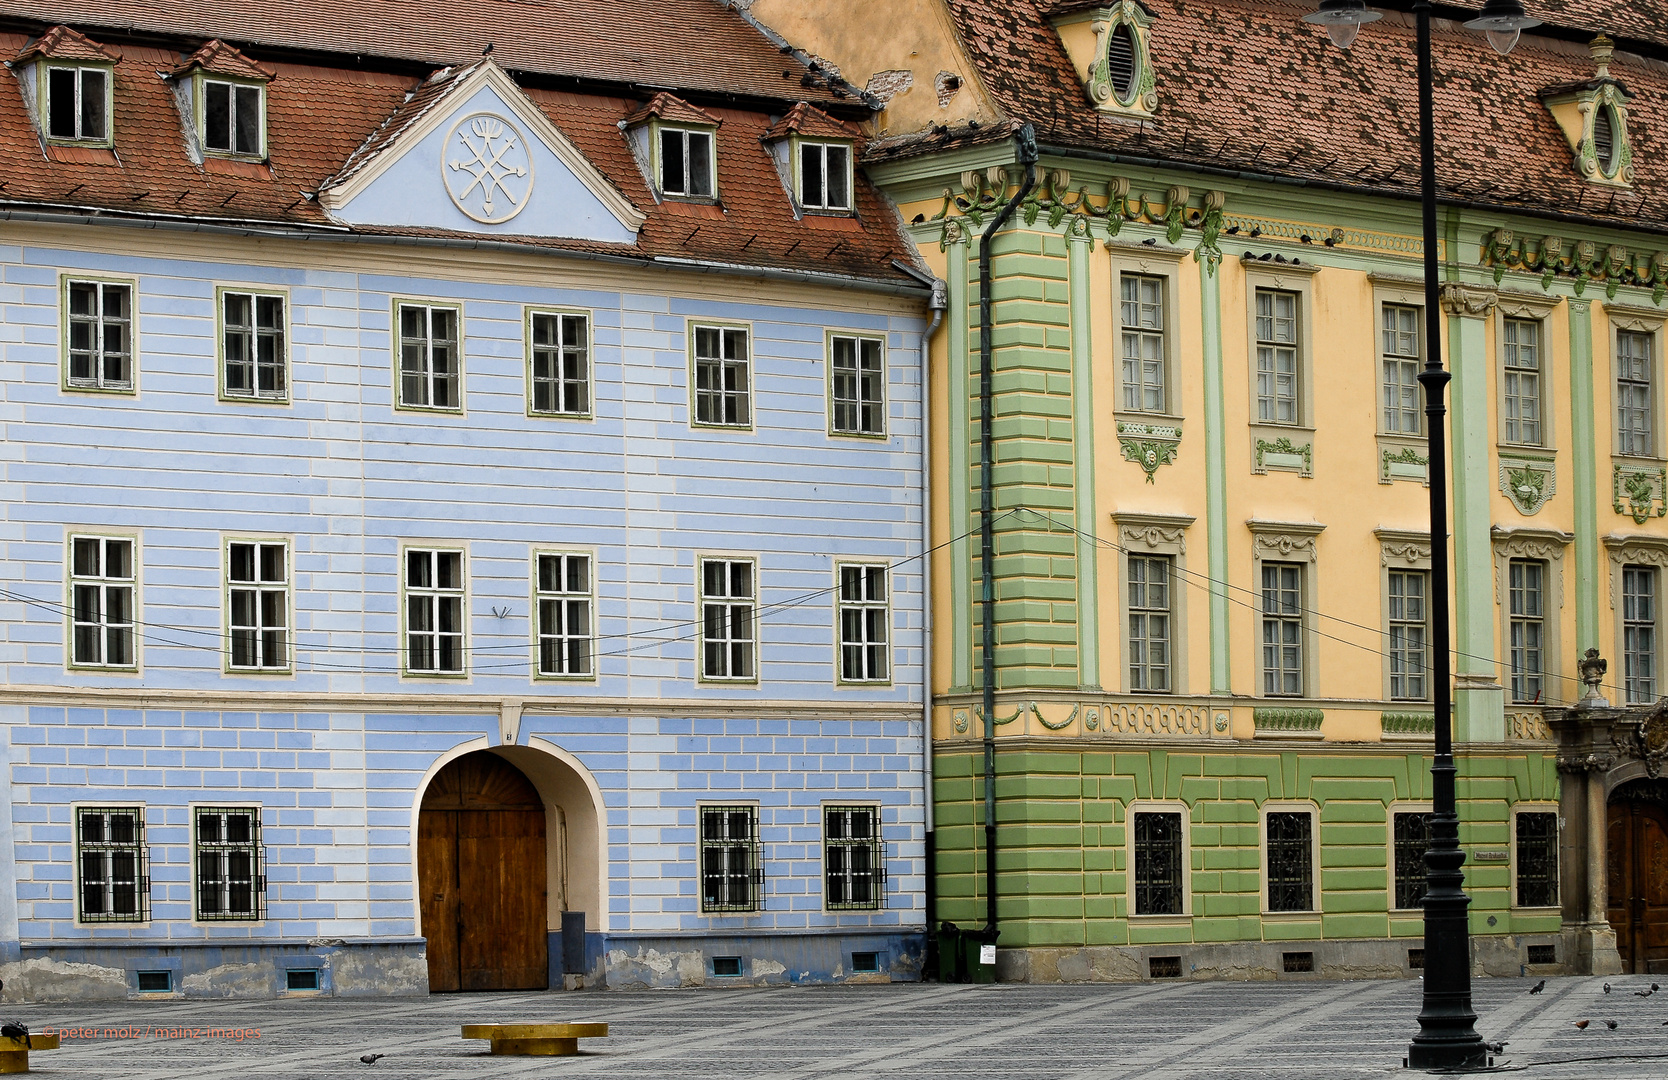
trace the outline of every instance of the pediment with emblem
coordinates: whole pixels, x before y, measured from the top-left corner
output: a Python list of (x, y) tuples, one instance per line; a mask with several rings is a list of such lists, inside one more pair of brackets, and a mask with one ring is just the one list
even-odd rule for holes
[(346, 224), (574, 239), (631, 245), (645, 217), (603, 173), (595, 167), (494, 61), (488, 58), (464, 70), (437, 73), (320, 190), (319, 204), (336, 219)]

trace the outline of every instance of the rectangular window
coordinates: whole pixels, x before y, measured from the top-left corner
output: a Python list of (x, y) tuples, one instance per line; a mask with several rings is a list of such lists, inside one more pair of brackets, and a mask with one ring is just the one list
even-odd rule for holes
[(1428, 699), (1427, 660), (1427, 603), (1428, 573), (1424, 571), (1391, 571), (1388, 576), (1388, 603), (1390, 682), (1390, 696), (1397, 700), (1423, 701)]
[(581, 416), (588, 415), (590, 410), (589, 320), (585, 315), (536, 312), (531, 315), (531, 394), (530, 409), (534, 414)]
[(1313, 911), (1313, 866), (1312, 815), (1306, 811), (1293, 812), (1270, 812), (1266, 818), (1268, 867), (1267, 873), (1268, 911)]
[(1617, 452), (1623, 455), (1649, 456), (1655, 453), (1652, 396), (1653, 371), (1651, 334), (1632, 331), (1617, 331), (1617, 397), (1618, 419)]
[(763, 886), (762, 848), (758, 835), (758, 809), (754, 806), (703, 806), (699, 810), (701, 824), (700, 847), (701, 907), (703, 912), (752, 912), (760, 909)]
[(1542, 430), (1541, 322), (1529, 319), (1505, 319), (1503, 323), (1504, 403), (1504, 441), (1515, 444), (1538, 446), (1543, 445)]
[(289, 667), (288, 626), (289, 592), (287, 543), (278, 541), (231, 541), (227, 550), (229, 665), (232, 669), (283, 671)]
[(881, 907), (885, 877), (884, 846), (880, 837), (880, 815), (878, 806), (830, 806), (824, 808), (824, 852), (825, 904), (831, 910), (876, 910)]
[(260, 808), (196, 807), (194, 811), (197, 882), (196, 918), (203, 921), (248, 921), (263, 918), (262, 900), (265, 889), (262, 860)]
[(82, 807), (76, 809), (79, 883), (78, 919), (85, 923), (145, 922), (148, 917), (148, 854), (144, 838), (144, 813), (141, 807)]
[(693, 328), (695, 338), (696, 420), (697, 424), (746, 427), (751, 425), (748, 332), (743, 329), (706, 326), (697, 326)]
[(135, 634), (135, 604), (136, 572), (133, 540), (97, 537), (74, 537), (71, 541), (71, 664), (77, 666), (132, 668), (136, 665)]
[(1516, 904), (1522, 907), (1553, 907), (1559, 905), (1558, 872), (1558, 815), (1553, 812), (1520, 812), (1516, 816)]
[(47, 138), (105, 143), (109, 138), (108, 119), (109, 71), (99, 67), (79, 68), (54, 66), (47, 69), (47, 96), (45, 112), (47, 120)]
[(1301, 422), (1299, 405), (1298, 308), (1299, 297), (1296, 293), (1259, 289), (1256, 293), (1256, 351), (1258, 420), (1263, 423), (1296, 424)]
[(1166, 352), (1163, 278), (1122, 274), (1120, 281), (1120, 309), (1122, 372), (1122, 407), (1124, 411), (1166, 413)]
[(1420, 368), (1420, 308), (1386, 304), (1383, 308), (1383, 430), (1387, 433), (1417, 435), (1423, 432), (1421, 388), (1417, 380)]
[(68, 387), (131, 390), (133, 386), (132, 299), (133, 286), (129, 284), (73, 280), (67, 282)]
[(1180, 812), (1137, 812), (1132, 815), (1134, 834), (1134, 913), (1139, 915), (1184, 914), (1183, 851), (1183, 821)]
[(260, 85), (226, 82), (206, 79), (202, 81), (203, 96), (203, 146), (209, 152), (250, 156), (262, 155), (263, 104), (264, 88)]
[(701, 566), (702, 678), (750, 680), (754, 678), (754, 565), (747, 560), (702, 559)]
[(456, 410), (461, 408), (458, 330), (458, 311), (453, 308), (401, 303), (398, 308), (400, 363), (399, 407), (409, 407)]
[(408, 672), (420, 674), (461, 674), (464, 670), (464, 585), (463, 552), (454, 550), (407, 549), (405, 553), (406, 631), (406, 667)]
[(1264, 694), (1274, 696), (1299, 696), (1303, 693), (1304, 667), (1302, 565), (1270, 562), (1262, 564), (1262, 661)]
[(1545, 563), (1536, 560), (1512, 559), (1508, 565), (1508, 616), (1511, 701), (1515, 703), (1539, 704), (1543, 699), (1543, 654), (1545, 635)]
[(1622, 570), (1624, 682), (1627, 704), (1648, 704), (1657, 701), (1656, 655), (1657, 570), (1653, 567), (1628, 565)]
[(887, 567), (883, 565), (845, 565), (840, 567), (839, 610), (841, 656), (841, 682), (883, 682), (888, 678), (889, 668), (887, 655), (889, 614), (887, 588)]
[(1133, 692), (1168, 692), (1171, 688), (1171, 557), (1129, 555), (1128, 562), (1129, 688)]
[(226, 291), (221, 294), (223, 339), (224, 392), (228, 397), (287, 399), (287, 354), (285, 344), (285, 300), (283, 296)]
[(851, 166), (850, 147), (841, 143), (805, 143), (799, 143), (801, 206), (807, 209), (816, 209), (846, 211), (851, 209)]
[(713, 161), (713, 132), (673, 128), (659, 128), (660, 167), (660, 189), (663, 194), (688, 197), (709, 198), (714, 196)]
[(536, 556), (538, 674), (545, 676), (588, 676), (592, 674), (592, 608), (590, 556), (585, 554), (541, 553)]
[(832, 339), (831, 388), (833, 431), (838, 434), (881, 435), (885, 430), (883, 341), (877, 338), (861, 338), (836, 335)]
[(1421, 908), (1426, 888), (1426, 870), (1423, 859), (1430, 842), (1429, 811), (1393, 814), (1394, 884), (1394, 909), (1405, 910)]

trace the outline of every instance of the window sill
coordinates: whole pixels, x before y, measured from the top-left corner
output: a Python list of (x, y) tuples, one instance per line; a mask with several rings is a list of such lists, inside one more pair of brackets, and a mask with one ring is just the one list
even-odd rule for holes
[(222, 392), (217, 399), (224, 403), (246, 405), (288, 406), (292, 404), (290, 396), (245, 395)]
[(460, 416), (464, 414), (464, 410), (461, 406), (457, 407), (426, 406), (402, 404), (395, 404), (394, 411), (398, 413), (410, 413)]
[(120, 396), (136, 396), (136, 387), (131, 385), (123, 387), (83, 385), (67, 382), (62, 386), (63, 392)]
[(562, 412), (540, 411), (529, 409), (524, 413), (528, 418), (538, 420), (569, 421), (578, 421), (587, 422), (596, 419), (592, 412)]
[(1114, 420), (1132, 423), (1154, 424), (1162, 426), (1181, 426), (1186, 418), (1182, 415), (1165, 412), (1147, 412), (1123, 409), (1114, 410)]

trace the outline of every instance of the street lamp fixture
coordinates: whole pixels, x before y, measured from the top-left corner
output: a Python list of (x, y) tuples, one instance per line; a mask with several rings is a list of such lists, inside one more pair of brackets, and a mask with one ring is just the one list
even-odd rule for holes
[[(1447, 505), (1448, 479), (1445, 433), (1445, 391), (1451, 376), (1442, 364), (1441, 313), (1437, 222), (1430, 0), (1413, 0), (1417, 43), (1426, 362), (1418, 378), (1424, 389), (1427, 434), (1431, 552), (1431, 669), (1435, 723), (1432, 772), (1433, 805), (1425, 863), (1423, 997), (1419, 1033), (1412, 1038), (1405, 1064), (1415, 1069), (1470, 1069), (1487, 1067), (1488, 1051), (1476, 1029), (1471, 999), (1468, 898), (1462, 890), (1464, 854), (1459, 847), (1455, 768), (1452, 740), (1450, 594)], [(1517, 0), (1487, 0), (1478, 18), (1464, 25), (1484, 32), (1493, 48), (1505, 55), (1515, 46), (1523, 29), (1537, 25)], [(1363, 24), (1382, 17), (1366, 8), (1363, 0), (1322, 0), (1320, 10), (1302, 21), (1323, 25), (1334, 44), (1347, 49)]]

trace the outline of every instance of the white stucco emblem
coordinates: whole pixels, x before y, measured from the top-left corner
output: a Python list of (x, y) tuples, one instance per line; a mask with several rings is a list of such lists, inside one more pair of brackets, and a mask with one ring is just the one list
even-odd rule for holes
[(481, 223), (496, 224), (513, 219), (525, 206), (533, 188), (533, 165), (524, 137), (509, 121), (491, 113), (475, 113), (462, 118), (453, 125), (444, 145), (441, 169), (450, 198), (464, 214)]

